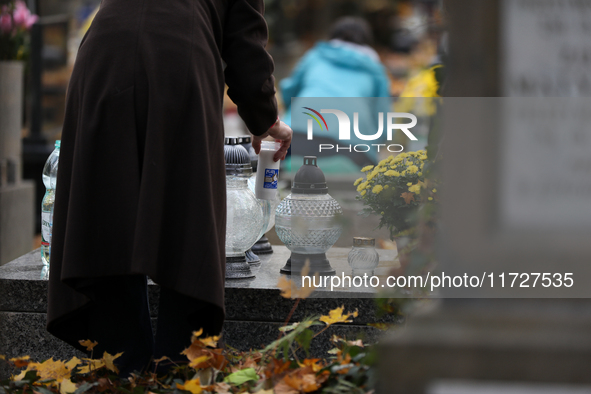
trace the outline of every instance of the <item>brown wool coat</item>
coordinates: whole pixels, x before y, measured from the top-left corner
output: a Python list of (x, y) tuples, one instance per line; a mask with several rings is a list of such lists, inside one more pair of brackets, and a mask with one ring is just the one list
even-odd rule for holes
[(56, 336), (76, 346), (79, 340), (88, 338), (84, 315), (91, 310), (89, 300), (79, 291), (94, 278), (111, 275), (146, 274), (159, 284), (213, 305), (212, 318), (221, 329), (224, 313), (224, 281), (226, 208), (222, 110), (224, 83), (229, 87), (228, 93), (251, 132), (256, 135), (264, 133), (277, 119), (272, 60), (265, 50), (268, 30), (262, 15), (264, 0), (103, 0), (101, 8), (81, 45), (69, 86), (61, 149), (55, 207), (49, 287), (48, 330)]

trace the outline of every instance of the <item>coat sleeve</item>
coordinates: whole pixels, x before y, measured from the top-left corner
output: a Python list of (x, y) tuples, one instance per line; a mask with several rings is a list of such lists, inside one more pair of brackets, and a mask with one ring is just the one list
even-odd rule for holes
[(225, 79), (228, 86), (228, 95), (237, 106), (239, 114), (246, 124), (250, 132), (255, 135), (260, 135), (267, 131), (275, 122), (278, 114), (273, 73), (274, 69), (274, 64), (272, 59), (265, 49), (268, 36), (267, 25), (263, 16), (264, 12), (264, 5), (263, 0), (235, 0), (230, 3), (225, 19), (222, 57), (226, 64)]

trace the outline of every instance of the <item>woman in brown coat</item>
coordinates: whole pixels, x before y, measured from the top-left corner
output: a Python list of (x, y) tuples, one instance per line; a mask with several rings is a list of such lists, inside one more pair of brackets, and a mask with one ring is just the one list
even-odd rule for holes
[[(224, 283), (226, 206), (222, 111), (224, 83), (229, 87), (228, 93), (254, 137), (253, 146), (258, 147), (262, 137), (270, 135), (282, 141), (282, 147), (275, 157), (284, 157), (291, 139), (291, 130), (277, 120), (272, 60), (265, 50), (267, 30), (263, 15), (263, 0), (103, 0), (101, 8), (80, 47), (70, 83), (62, 139), (54, 218), (49, 288), (48, 331), (80, 349), (79, 340), (90, 339), (100, 342), (93, 354), (125, 352), (119, 361), (123, 374), (145, 367), (152, 356), (176, 356), (189, 342), (191, 331), (203, 327), (208, 334), (219, 334), (224, 318)], [(146, 295), (146, 275), (161, 286), (157, 337), (152, 337)]]

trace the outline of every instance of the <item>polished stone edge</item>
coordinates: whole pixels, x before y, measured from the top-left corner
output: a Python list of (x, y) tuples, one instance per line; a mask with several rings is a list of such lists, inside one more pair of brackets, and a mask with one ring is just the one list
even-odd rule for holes
[[(0, 268), (0, 311), (34, 313), (45, 313), (47, 309), (47, 280), (40, 280), (41, 267), (39, 250), (34, 250)], [(292, 299), (286, 299), (280, 296), (280, 289), (269, 287), (264, 288), (256, 287), (225, 287), (226, 320), (283, 322), (290, 312), (296, 300)], [(396, 316), (389, 315), (376, 319), (377, 310), (374, 298), (335, 298), (332, 292), (324, 297), (313, 297), (300, 301), (299, 305), (292, 317), (291, 321), (298, 321), (306, 317), (317, 315), (326, 314), (331, 310), (341, 306), (345, 306), (345, 311), (358, 311), (359, 315), (354, 321), (358, 324), (363, 324), (380, 322), (389, 323), (396, 323)], [(151, 281), (148, 287), (151, 315), (156, 317), (159, 291), (159, 287)], [(279, 251), (285, 252), (278, 247)]]

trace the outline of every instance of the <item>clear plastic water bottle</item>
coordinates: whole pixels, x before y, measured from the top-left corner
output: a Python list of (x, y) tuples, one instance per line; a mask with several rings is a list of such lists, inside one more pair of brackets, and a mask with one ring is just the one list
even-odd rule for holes
[(57, 140), (55, 144), (55, 149), (50, 155), (45, 164), (42, 176), (43, 182), (46, 188), (46, 192), (42, 202), (41, 224), (42, 240), (41, 253), (42, 261), (45, 266), (49, 266), (51, 247), (51, 239), (53, 220), (53, 214), (55, 198), (55, 190), (57, 182), (57, 176), (60, 148), (60, 140)]

